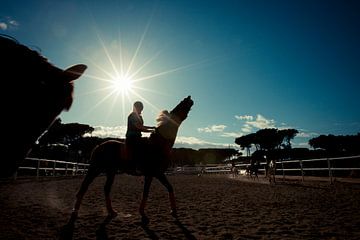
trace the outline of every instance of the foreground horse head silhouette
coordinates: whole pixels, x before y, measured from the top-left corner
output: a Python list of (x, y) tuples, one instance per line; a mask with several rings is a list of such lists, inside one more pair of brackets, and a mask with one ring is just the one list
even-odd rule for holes
[[(139, 147), (138, 151), (143, 153), (144, 161), (139, 162), (142, 173), (145, 177), (143, 195), (139, 209), (142, 219), (142, 224), (146, 224), (150, 221), (145, 214), (145, 206), (148, 196), (151, 183), (154, 177), (158, 179), (168, 190), (172, 215), (176, 216), (176, 207), (174, 194), (172, 186), (167, 179), (165, 172), (169, 165), (170, 161), (170, 153), (176, 138), (177, 132), (180, 125), (186, 118), (194, 102), (189, 95), (177, 105), (171, 112), (163, 111), (158, 118), (158, 127), (150, 136), (145, 144)], [(126, 152), (126, 145), (122, 142), (113, 140), (109, 140), (95, 147), (92, 153), (89, 168), (87, 174), (84, 179), (76, 196), (76, 200), (72, 215), (72, 220), (76, 219), (83, 198), (89, 186), (100, 173), (106, 173), (106, 182), (104, 188), (107, 211), (112, 218), (118, 214), (113, 210), (110, 195), (111, 187), (113, 183), (116, 173), (126, 173), (133, 175), (134, 173), (131, 168), (131, 163), (132, 159), (128, 159)]]
[(59, 69), (50, 63), (42, 56), (37, 52), (19, 43), (14, 39), (5, 35), (0, 35), (0, 72), (2, 88), (1, 101), (2, 109), (1, 125), (4, 129), (2, 133), (3, 142), (0, 148), (2, 156), (6, 156), (1, 158), (0, 177), (7, 177), (12, 175), (16, 172), (18, 164), (25, 158), (38, 138), (52, 123), (63, 110), (69, 110), (71, 106), (73, 98), (73, 81), (80, 77), (87, 67), (83, 64), (75, 65), (65, 70)]

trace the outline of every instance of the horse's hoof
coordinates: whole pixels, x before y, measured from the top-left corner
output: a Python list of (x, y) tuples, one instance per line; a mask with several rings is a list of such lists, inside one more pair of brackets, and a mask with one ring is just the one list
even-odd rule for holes
[(142, 215), (141, 218), (141, 224), (144, 226), (148, 225), (150, 221), (149, 219), (146, 215)]

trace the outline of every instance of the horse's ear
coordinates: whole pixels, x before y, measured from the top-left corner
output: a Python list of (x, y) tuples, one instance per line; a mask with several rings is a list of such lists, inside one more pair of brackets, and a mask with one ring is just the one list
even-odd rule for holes
[(85, 71), (87, 68), (87, 66), (83, 64), (78, 64), (73, 66), (72, 66), (68, 68), (63, 72), (65, 76), (66, 80), (70, 82), (75, 80), (79, 78)]

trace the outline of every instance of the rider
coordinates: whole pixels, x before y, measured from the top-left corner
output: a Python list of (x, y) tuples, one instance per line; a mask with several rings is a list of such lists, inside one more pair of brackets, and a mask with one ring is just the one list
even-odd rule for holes
[(136, 166), (142, 156), (138, 153), (141, 153), (141, 147), (143, 146), (144, 140), (142, 137), (142, 132), (152, 132), (156, 127), (145, 126), (143, 119), (141, 114), (144, 107), (142, 102), (136, 101), (133, 105), (133, 111), (129, 114), (127, 122), (126, 143), (126, 147), (127, 145), (129, 159), (131, 159), (130, 163), (136, 168)]

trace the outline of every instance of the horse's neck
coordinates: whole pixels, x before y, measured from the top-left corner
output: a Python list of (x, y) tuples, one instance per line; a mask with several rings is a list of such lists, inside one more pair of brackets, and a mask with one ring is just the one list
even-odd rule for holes
[(173, 124), (165, 124), (161, 126), (160, 126), (156, 129), (155, 133), (153, 133), (150, 139), (153, 139), (153, 143), (165, 146), (164, 145), (171, 149), (173, 146), (177, 135), (178, 127), (177, 127)]

